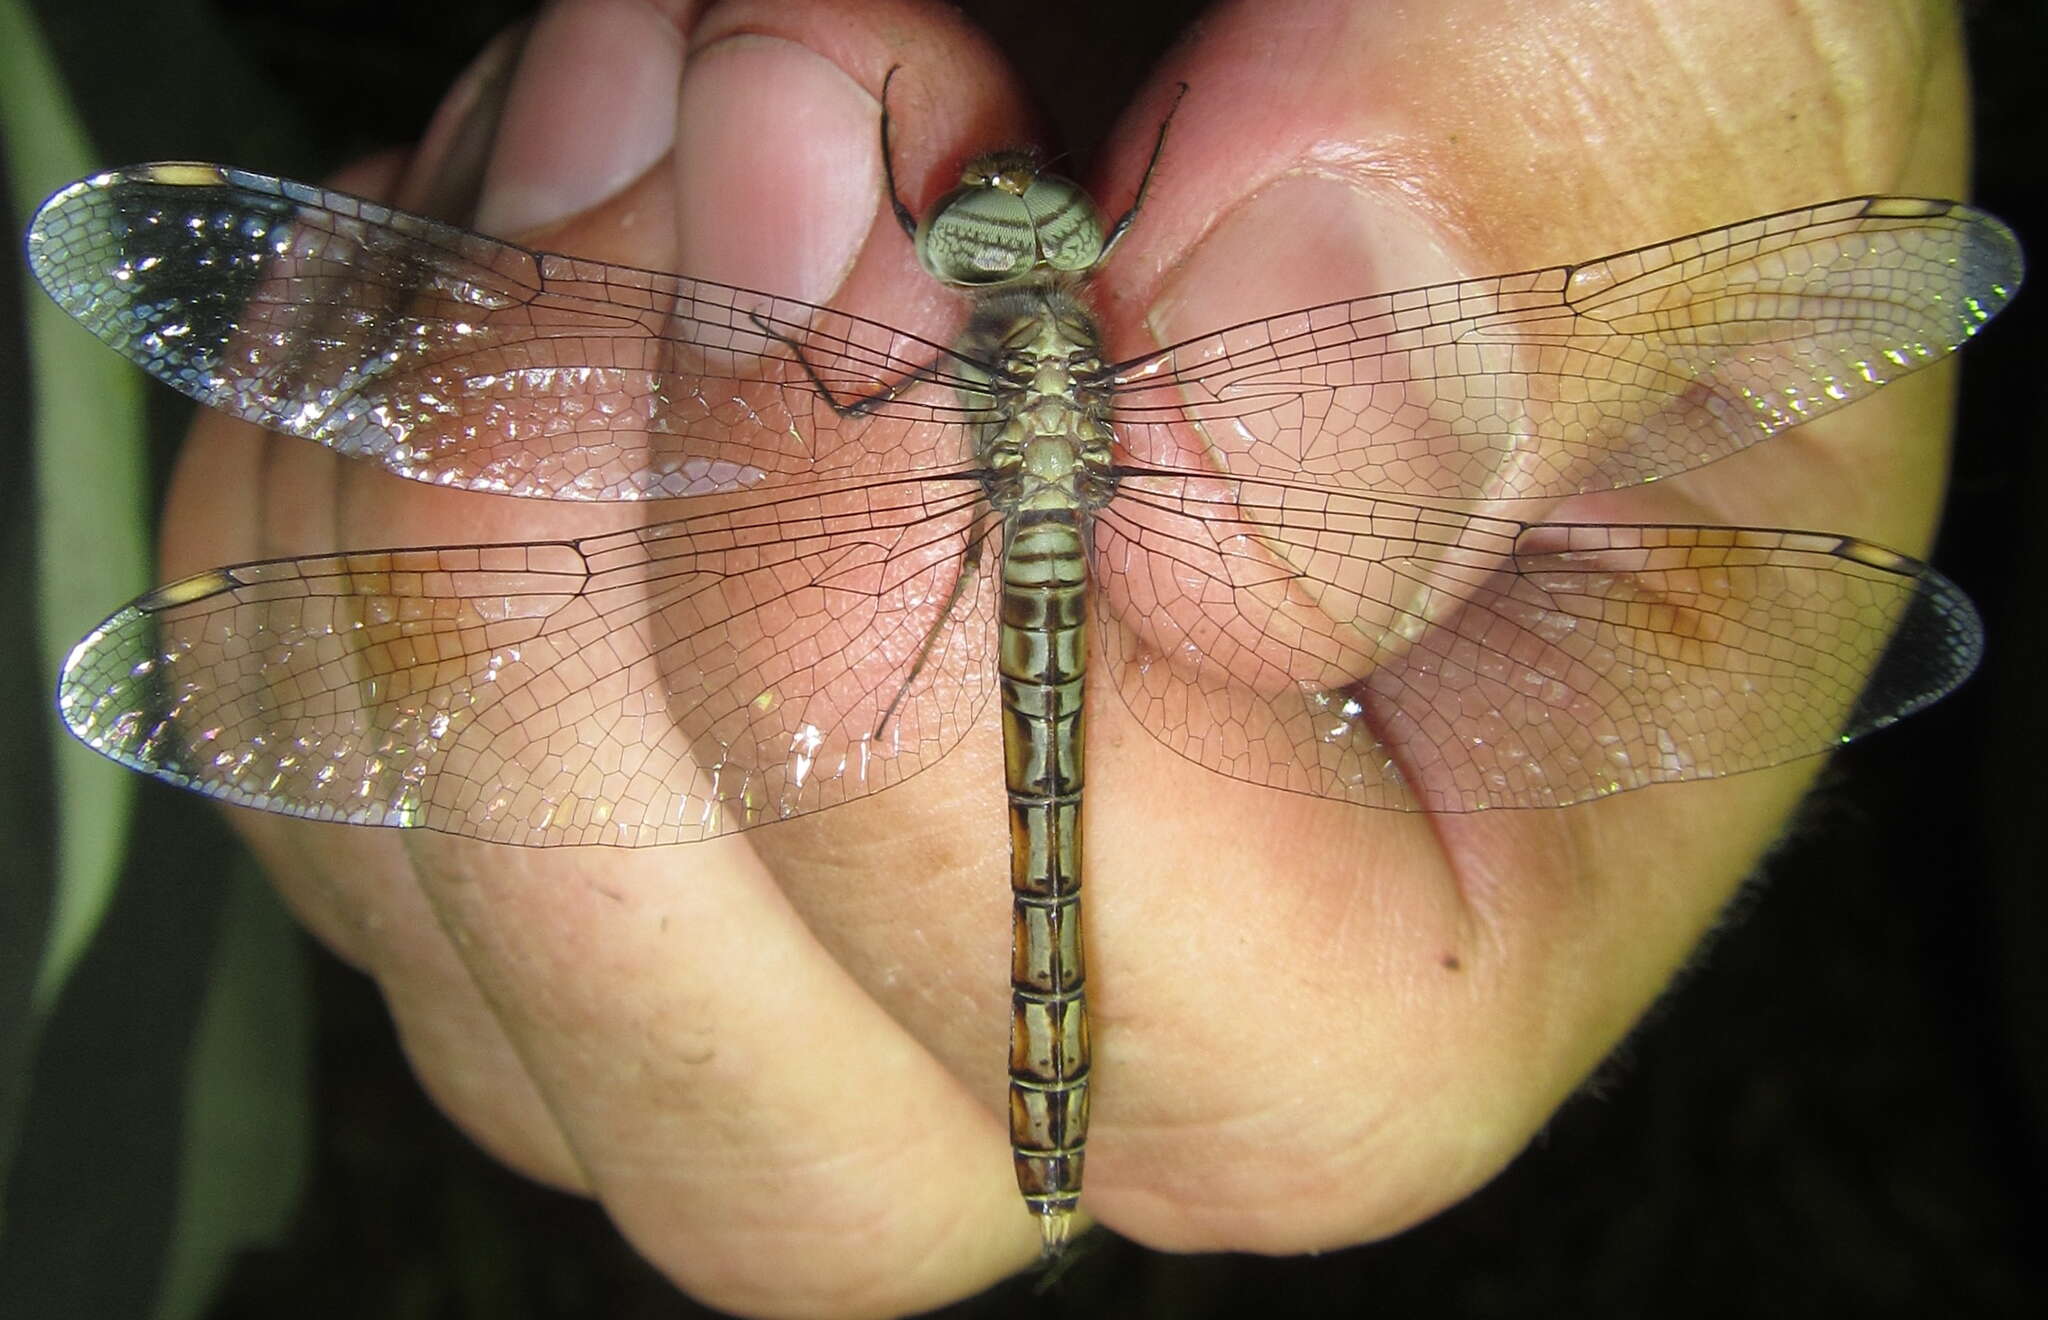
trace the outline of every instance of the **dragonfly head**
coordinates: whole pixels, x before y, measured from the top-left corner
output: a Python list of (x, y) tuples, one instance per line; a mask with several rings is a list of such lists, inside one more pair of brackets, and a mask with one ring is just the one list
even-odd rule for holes
[(961, 185), (942, 197), (919, 224), (915, 237), (919, 261), (934, 278), (958, 287), (996, 287), (1046, 274), (1087, 272), (1099, 261), (1104, 248), (1103, 229), (1092, 202), (1077, 183), (1043, 171), (1027, 153), (1007, 151), (976, 157), (963, 169)]

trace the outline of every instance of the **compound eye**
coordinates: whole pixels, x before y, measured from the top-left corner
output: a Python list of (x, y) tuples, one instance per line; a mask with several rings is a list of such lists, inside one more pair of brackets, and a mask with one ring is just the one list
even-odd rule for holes
[(1024, 194), (1023, 203), (1031, 217), (1043, 263), (1053, 270), (1071, 273), (1087, 272), (1101, 259), (1104, 243), (1102, 227), (1091, 200), (1078, 184), (1056, 175), (1039, 175)]
[(986, 287), (1010, 283), (1040, 272), (1081, 273), (1092, 269), (1103, 253), (1105, 237), (1092, 203), (1078, 185), (1060, 176), (1041, 174), (1027, 155), (1005, 153), (975, 160), (963, 173), (963, 184), (943, 197), (918, 226), (916, 244), (919, 261), (932, 276), (957, 287)]
[(971, 287), (1006, 283), (1029, 275), (1037, 263), (1032, 223), (1023, 197), (992, 184), (959, 187), (944, 197), (920, 225), (915, 239), (920, 262), (932, 276), (951, 285)]

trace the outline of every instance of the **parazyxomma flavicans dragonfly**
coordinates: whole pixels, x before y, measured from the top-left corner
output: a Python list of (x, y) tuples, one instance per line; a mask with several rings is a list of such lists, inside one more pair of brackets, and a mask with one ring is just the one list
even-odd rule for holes
[(59, 699), (72, 731), (115, 761), (241, 805), (335, 822), (425, 828), (527, 846), (676, 844), (752, 828), (883, 789), (939, 760), (996, 703), (1004, 732), (1014, 895), (1010, 1124), (1018, 1181), (1050, 1247), (1062, 1241), (1080, 1192), (1090, 1067), (1079, 927), (1083, 682), (1092, 662), (1155, 738), (1216, 774), (1364, 806), (1445, 812), (1564, 806), (1639, 786), (1738, 773), (1822, 752), (1932, 702), (1969, 674), (1981, 645), (1977, 616), (1952, 585), (1910, 557), (1842, 535), (1742, 528), (1520, 522), (1488, 510), (1684, 473), (1845, 404), (1956, 349), (2009, 300), (2022, 275), (2017, 242), (1997, 220), (1957, 203), (1864, 196), (1759, 217), (1588, 262), (1329, 303), (1232, 326), (1121, 362), (1104, 362), (1082, 289), (1139, 207), (1106, 233), (1080, 189), (1006, 152), (977, 160), (920, 226), (890, 194), (928, 272), (976, 296), (965, 330), (947, 342), (772, 294), (524, 249), (355, 198), (222, 166), (165, 163), (98, 174), (55, 193), (29, 230), (31, 266), (55, 299), (107, 343), (196, 400), (428, 483), (554, 500), (678, 500), (673, 520), (580, 540), (342, 553), (221, 568), (160, 587), (112, 615), (71, 653)]

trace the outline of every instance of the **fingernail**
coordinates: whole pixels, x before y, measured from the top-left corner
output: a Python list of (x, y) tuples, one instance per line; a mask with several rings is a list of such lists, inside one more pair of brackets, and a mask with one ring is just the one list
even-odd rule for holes
[(522, 21), (500, 32), (453, 83), (437, 109), (412, 156), (399, 193), (400, 204), (414, 211), (458, 224), (472, 224), (520, 51), (532, 25)]
[(697, 276), (815, 302), (831, 296), (852, 266), (878, 213), (882, 187), (877, 100), (836, 65), (795, 42), (749, 34), (719, 40), (693, 56), (683, 82), (677, 152), (679, 268)]
[[(1246, 352), (1255, 365), (1274, 343), (1297, 353), (1310, 345), (1344, 347), (1353, 339), (1394, 327), (1382, 318), (1353, 329), (1344, 307), (1304, 310), (1452, 279), (1457, 268), (1434, 229), (1406, 202), (1328, 175), (1291, 175), (1266, 185), (1225, 216), (1171, 275), (1147, 320), (1162, 346), (1264, 317), (1278, 321), (1223, 335), (1216, 351)], [(1355, 449), (1398, 437), (1399, 428), (1416, 426), (1397, 391), (1381, 393), (1372, 361), (1345, 362), (1340, 352), (1313, 366), (1250, 372), (1239, 398), (1261, 400), (1227, 422), (1198, 424), (1172, 441), (1194, 449), (1181, 456), (1221, 472), (1255, 470), (1324, 474), (1359, 456)], [(1420, 571), (1400, 572), (1392, 598), (1332, 591), (1318, 601), (1369, 642), (1370, 655), (1396, 654), (1415, 638), (1406, 630), (1444, 613), (1446, 596)], [(1246, 491), (1245, 510), (1253, 523), (1275, 516), (1271, 492)], [(1336, 386), (1335, 392), (1288, 403), (1291, 382)], [(1384, 415), (1367, 435), (1352, 430), (1347, 420), (1368, 421), (1374, 411)]]
[(1180, 264), (1149, 312), (1148, 324), (1162, 345), (1259, 317), (1450, 279), (1457, 268), (1433, 231), (1410, 208), (1343, 180), (1313, 174), (1275, 179), (1229, 213)]
[(684, 45), (673, 25), (645, 5), (629, 0), (583, 0), (551, 8), (534, 23), (508, 95), (477, 211), (477, 228), (501, 235), (515, 235), (552, 224), (596, 206), (637, 179), (671, 148)]

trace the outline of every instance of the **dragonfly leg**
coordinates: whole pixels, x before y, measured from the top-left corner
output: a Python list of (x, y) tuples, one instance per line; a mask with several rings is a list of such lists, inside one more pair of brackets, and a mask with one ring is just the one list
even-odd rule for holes
[(944, 627), (963, 598), (974, 577), (988, 533), (998, 524), (992, 521), (971, 534), (961, 557), (956, 581), (944, 607), (937, 616), (922, 643), (909, 672), (877, 723), (873, 736), (879, 739), (924, 668)]
[[(1142, 208), (1151, 181), (1161, 156), (1170, 124), (1189, 88), (1187, 83), (1179, 83), (1175, 97), (1159, 127), (1154, 146), (1131, 206), (1110, 228), (1095, 262), (1098, 266), (1107, 259), (1111, 251), (1131, 226)], [(886, 135), (886, 107), (884, 121)]]
[(912, 241), (916, 242), (917, 222), (914, 214), (900, 196), (893, 168), (888, 97), (890, 84), (902, 65), (891, 67), (885, 76), (881, 97), (880, 133), (882, 162), (890, 205), (899, 224)]
[(938, 379), (939, 360), (935, 359), (898, 380), (878, 387), (873, 393), (846, 402), (841, 399), (810, 362), (796, 339), (774, 328), (758, 314), (749, 312), (749, 318), (762, 335), (787, 347), (812, 385), (834, 413), (843, 418), (864, 416), (898, 397), (915, 385)]

